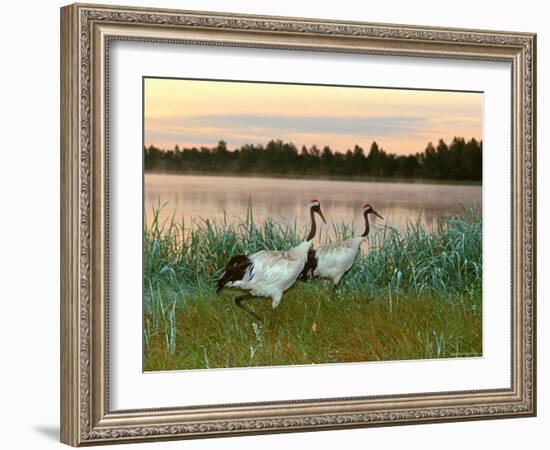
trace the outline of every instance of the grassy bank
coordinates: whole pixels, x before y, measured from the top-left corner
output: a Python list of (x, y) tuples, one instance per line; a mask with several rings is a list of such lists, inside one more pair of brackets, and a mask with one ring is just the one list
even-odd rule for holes
[[(247, 254), (263, 249), (282, 249), (291, 247), (303, 239), (301, 230), (269, 220), (261, 225), (254, 224), (251, 210), (241, 224), (205, 221), (196, 223), (191, 231), (183, 232), (184, 224), (174, 221), (163, 224), (158, 223), (158, 211), (154, 211), (153, 223), (144, 233), (144, 370), (162, 370), (387, 360), (476, 356), (481, 354), (481, 216), (475, 209), (440, 223), (430, 232), (423, 229), (418, 221), (403, 232), (387, 227), (372, 231), (366, 253), (360, 255), (336, 292), (323, 280), (296, 283), (285, 295), (280, 306), (272, 311), (269, 300), (260, 298), (251, 299), (248, 304), (266, 320), (260, 325), (253, 323), (252, 318), (232, 302), (241, 291), (227, 289), (215, 295), (215, 279), (232, 254)], [(353, 232), (345, 225), (335, 226), (335, 234), (341, 238)]]

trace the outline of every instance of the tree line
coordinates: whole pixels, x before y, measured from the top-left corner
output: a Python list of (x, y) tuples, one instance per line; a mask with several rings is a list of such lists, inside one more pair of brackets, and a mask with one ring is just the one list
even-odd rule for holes
[(344, 153), (334, 152), (328, 145), (321, 149), (314, 145), (308, 148), (304, 145), (300, 150), (292, 143), (287, 143), (280, 140), (272, 140), (265, 145), (246, 144), (231, 151), (227, 148), (226, 142), (222, 140), (214, 147), (188, 148), (180, 149), (177, 144), (173, 150), (162, 150), (152, 145), (144, 149), (144, 159), (145, 171), (150, 172), (223, 174), (321, 177), (351, 177), (355, 178), (381, 177), (412, 178), (442, 180), (482, 181), (482, 142), (474, 139), (467, 141), (463, 138), (455, 137), (449, 145), (441, 139), (435, 146), (430, 142), (422, 152), (406, 155), (398, 155), (384, 151), (376, 142), (372, 143), (368, 152), (358, 145)]

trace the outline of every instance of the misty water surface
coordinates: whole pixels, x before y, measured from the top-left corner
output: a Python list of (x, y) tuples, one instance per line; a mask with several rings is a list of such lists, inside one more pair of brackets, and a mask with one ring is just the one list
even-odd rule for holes
[[(228, 220), (235, 222), (245, 219), (249, 198), (252, 203), (255, 222), (259, 223), (270, 217), (282, 222), (296, 223), (304, 232), (310, 221), (306, 204), (313, 198), (319, 199), (328, 222), (353, 224), (360, 235), (364, 226), (361, 209), (364, 202), (369, 202), (385, 219), (385, 223), (400, 229), (406, 228), (407, 221), (415, 221), (420, 213), (423, 227), (431, 228), (438, 217), (443, 218), (450, 214), (460, 214), (463, 210), (462, 206), (481, 205), (482, 195), (481, 186), (427, 184), (413, 183), (357, 182), (323, 180), (298, 180), (263, 178), (152, 174), (146, 174), (144, 181), (144, 210), (148, 226), (151, 222), (152, 208), (164, 204), (160, 220), (170, 219), (174, 213), (177, 221), (185, 220), (186, 228), (191, 227), (194, 221), (205, 219), (224, 219), (224, 211)], [(371, 222), (376, 225), (382, 222), (375, 217)]]

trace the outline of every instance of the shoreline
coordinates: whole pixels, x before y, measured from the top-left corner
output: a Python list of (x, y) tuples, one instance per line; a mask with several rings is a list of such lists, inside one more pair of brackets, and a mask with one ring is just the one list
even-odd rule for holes
[(266, 178), (270, 179), (303, 180), (337, 181), (358, 182), (364, 182), (414, 184), (435, 185), (475, 186), (482, 187), (482, 181), (466, 180), (446, 180), (415, 178), (391, 177), (378, 177), (368, 176), (364, 177), (342, 176), (315, 176), (299, 175), (277, 174), (249, 173), (245, 174), (228, 172), (210, 172), (206, 171), (196, 172), (192, 171), (188, 172), (168, 171), (145, 170), (144, 175), (196, 176), (227, 178)]

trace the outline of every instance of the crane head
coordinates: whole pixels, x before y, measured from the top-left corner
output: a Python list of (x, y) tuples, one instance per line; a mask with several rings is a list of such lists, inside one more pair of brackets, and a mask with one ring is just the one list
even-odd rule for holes
[(374, 209), (369, 203), (365, 203), (363, 206), (363, 213), (364, 215), (373, 214), (380, 218), (380, 219), (384, 220), (384, 218), (374, 210)]
[(326, 221), (323, 213), (321, 210), (320, 202), (316, 199), (315, 198), (310, 201), (310, 202), (308, 206), (312, 212), (319, 214), (319, 215), (326, 225)]

